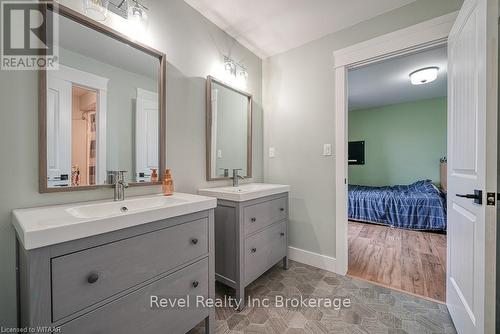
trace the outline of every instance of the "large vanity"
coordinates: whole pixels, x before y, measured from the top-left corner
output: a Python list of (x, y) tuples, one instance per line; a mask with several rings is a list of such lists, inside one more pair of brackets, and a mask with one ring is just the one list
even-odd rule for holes
[(235, 289), (236, 293), (236, 298), (245, 301), (239, 305), (241, 310), (246, 304), (244, 288), (277, 263), (282, 260), (284, 270), (288, 269), (288, 213), (289, 209), (288, 194), (290, 187), (286, 185), (260, 184), (247, 184), (242, 186), (232, 187), (210, 188), (199, 190), (199, 194), (218, 198), (215, 212), (216, 264), (215, 262), (216, 280)]
[[(59, 332), (71, 334), (138, 333), (157, 333), (184, 334), (205, 320), (206, 333), (214, 333), (214, 309), (196, 303), (197, 298), (213, 298), (215, 272), (214, 208), (217, 202), (214, 198), (172, 192), (172, 182), (166, 169), (166, 112), (165, 108), (166, 58), (164, 53), (142, 44), (65, 6), (49, 2), (40, 6), (60, 25), (58, 68), (39, 72), (40, 103), (39, 108), (39, 192), (46, 193), (92, 190), (107, 188), (113, 200), (14, 210), (11, 218), (17, 234), (17, 261), (19, 326), (29, 332)], [(165, 194), (125, 198), (125, 188), (159, 185), (163, 180)], [(152, 187), (146, 192), (159, 191)]]
[[(213, 333), (214, 320), (214, 309), (196, 306), (196, 297), (214, 298), (214, 236), (213, 232), (215, 199), (201, 196), (178, 193), (169, 197), (160, 195), (131, 198), (120, 202), (106, 201), (18, 210), (13, 210), (13, 223), (17, 233), (18, 247), (18, 266), (21, 326), (35, 328), (39, 326), (60, 327), (60, 332), (69, 334), (106, 333), (155, 333), (184, 334), (205, 319), (206, 333)], [(190, 307), (160, 307), (155, 297), (172, 299), (178, 297), (189, 299)]]

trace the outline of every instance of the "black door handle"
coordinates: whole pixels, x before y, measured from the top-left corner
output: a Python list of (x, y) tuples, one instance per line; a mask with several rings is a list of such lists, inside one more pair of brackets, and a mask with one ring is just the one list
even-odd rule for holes
[(456, 194), (457, 197), (465, 198), (469, 199), (473, 199), (475, 204), (477, 204), (481, 205), (482, 203), (482, 191), (480, 190), (474, 190), (474, 194)]
[(477, 195), (473, 194), (457, 194), (456, 196), (469, 199), (473, 199), (480, 198)]

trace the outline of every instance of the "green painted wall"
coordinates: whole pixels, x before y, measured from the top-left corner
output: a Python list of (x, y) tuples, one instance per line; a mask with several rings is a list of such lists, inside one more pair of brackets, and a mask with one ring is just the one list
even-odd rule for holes
[(439, 161), (440, 157), (446, 156), (446, 118), (447, 112), (446, 97), (353, 111), (349, 111), (348, 128), (348, 135), (349, 141), (365, 140), (365, 165), (349, 165), (349, 184), (354, 184), (378, 186), (383, 185), (408, 184), (420, 179), (431, 179), (434, 183), (439, 184)]

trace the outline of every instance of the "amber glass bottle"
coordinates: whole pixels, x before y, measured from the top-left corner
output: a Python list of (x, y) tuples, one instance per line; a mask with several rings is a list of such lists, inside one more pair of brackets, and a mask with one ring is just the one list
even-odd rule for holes
[(171, 173), (170, 169), (166, 169), (164, 175), (162, 183), (162, 189), (163, 193), (165, 196), (169, 196), (173, 194), (174, 190), (174, 187)]

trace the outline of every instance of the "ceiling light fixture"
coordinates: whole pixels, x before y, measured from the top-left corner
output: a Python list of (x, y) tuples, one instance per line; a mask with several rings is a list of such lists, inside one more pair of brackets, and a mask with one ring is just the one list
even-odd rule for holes
[(438, 75), (439, 68), (437, 67), (427, 67), (415, 71), (409, 74), (412, 85), (421, 85), (429, 83), (434, 81), (437, 79)]

